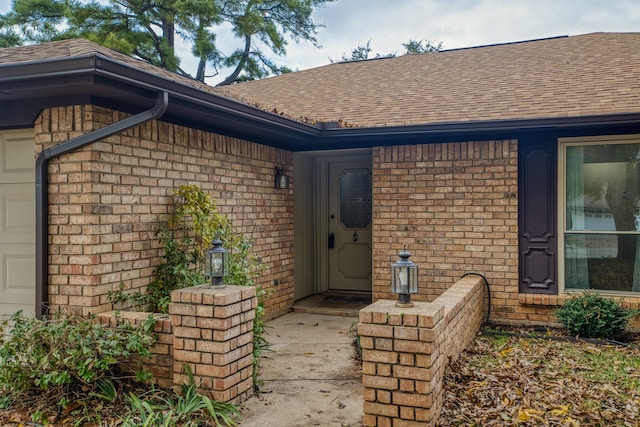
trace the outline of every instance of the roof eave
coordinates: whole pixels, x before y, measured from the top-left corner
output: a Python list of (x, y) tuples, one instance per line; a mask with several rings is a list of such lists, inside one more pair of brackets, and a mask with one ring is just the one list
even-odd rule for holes
[(430, 143), (494, 139), (515, 139), (526, 133), (536, 133), (551, 132), (561, 135), (579, 135), (610, 131), (621, 132), (640, 131), (640, 113), (625, 113), (620, 114), (589, 116), (534, 118), (530, 119), (512, 119), (458, 122), (396, 126), (337, 128), (324, 129), (314, 144), (316, 149), (324, 148), (329, 149), (347, 144), (351, 148), (418, 143)]
[[(61, 91), (66, 97), (81, 96), (99, 98), (102, 103), (122, 106), (128, 104), (129, 109), (146, 108), (154, 102), (155, 94), (161, 90), (169, 93), (170, 100), (166, 118), (177, 123), (200, 128), (281, 148), (292, 149), (318, 136), (319, 127), (303, 123), (250, 106), (234, 100), (156, 75), (112, 59), (99, 53), (78, 57), (7, 64), (0, 64), (0, 104), (10, 105), (20, 101), (27, 101), (32, 105), (41, 104), (43, 108), (63, 101), (59, 99)], [(97, 84), (105, 86), (112, 85), (114, 90), (97, 90)], [(1, 119), (0, 127), (11, 125)], [(30, 114), (22, 120), (27, 120), (34, 115)]]
[(32, 122), (40, 109), (55, 105), (70, 105), (72, 101), (87, 100), (102, 105), (121, 108), (132, 112), (152, 106), (158, 91), (169, 92), (169, 107), (163, 119), (176, 123), (293, 151), (322, 150), (342, 148), (359, 148), (385, 145), (516, 138), (526, 132), (553, 132), (564, 135), (612, 131), (621, 132), (640, 132), (640, 113), (588, 116), (474, 121), (379, 127), (353, 127), (345, 128), (307, 124), (245, 104), (133, 66), (98, 53), (89, 55), (0, 65), (0, 128), (14, 125), (25, 126)]

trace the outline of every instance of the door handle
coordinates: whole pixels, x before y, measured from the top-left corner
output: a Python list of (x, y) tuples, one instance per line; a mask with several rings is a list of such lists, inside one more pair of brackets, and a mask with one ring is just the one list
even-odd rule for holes
[(330, 233), (329, 235), (328, 242), (328, 247), (329, 249), (333, 249), (335, 245), (335, 235), (334, 233)]

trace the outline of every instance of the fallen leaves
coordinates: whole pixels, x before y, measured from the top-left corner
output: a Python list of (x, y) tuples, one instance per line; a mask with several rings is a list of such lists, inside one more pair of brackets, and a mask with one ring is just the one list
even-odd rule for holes
[(540, 339), (523, 339), (516, 337), (496, 337), (480, 336), (460, 358), (449, 365), (444, 383), (444, 402), (439, 422), (439, 426), (490, 426), (494, 425), (541, 426), (640, 426), (640, 350), (615, 346), (601, 346), (585, 343), (562, 342)]

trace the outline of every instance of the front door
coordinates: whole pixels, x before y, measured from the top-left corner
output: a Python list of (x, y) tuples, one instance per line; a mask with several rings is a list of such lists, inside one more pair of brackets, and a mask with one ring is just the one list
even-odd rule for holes
[(21, 309), (27, 314), (33, 315), (35, 307), (35, 192), (34, 187), (35, 168), (34, 155), (35, 147), (33, 131), (0, 131), (0, 320)]
[(329, 239), (328, 243), (329, 251), (328, 259), (329, 263), (328, 284), (329, 290), (356, 291), (372, 291), (372, 198), (371, 157), (358, 157), (345, 161), (329, 162)]

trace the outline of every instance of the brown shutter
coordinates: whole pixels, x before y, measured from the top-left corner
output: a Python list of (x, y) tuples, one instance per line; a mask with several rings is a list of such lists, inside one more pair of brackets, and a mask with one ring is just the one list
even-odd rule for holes
[(519, 292), (524, 293), (558, 294), (557, 279), (557, 140), (554, 138), (535, 136), (519, 139)]

